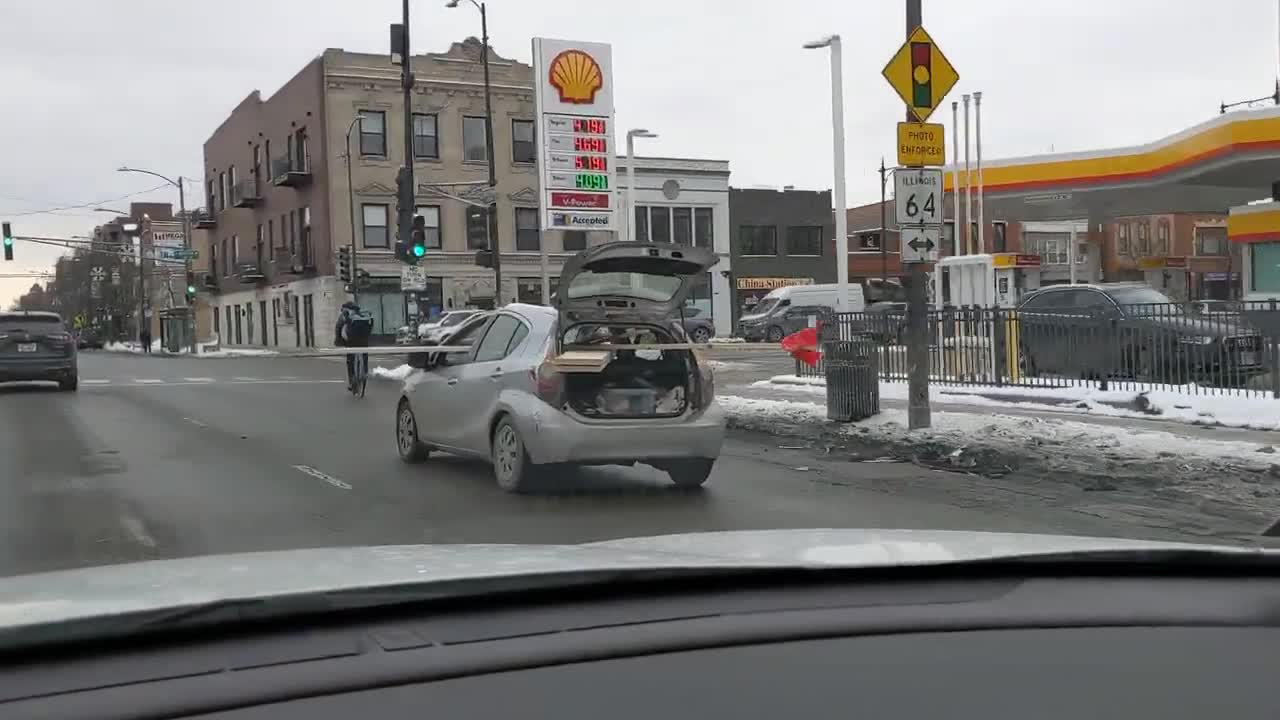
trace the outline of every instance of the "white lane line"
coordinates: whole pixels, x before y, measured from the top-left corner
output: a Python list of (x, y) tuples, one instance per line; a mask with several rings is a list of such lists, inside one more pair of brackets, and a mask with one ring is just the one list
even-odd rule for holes
[(188, 417), (183, 417), (182, 420), (201, 428), (207, 428), (208, 425), (196, 419)]
[(109, 379), (81, 379), (79, 382), (83, 384), (90, 385), (105, 385), (111, 382)]
[(308, 475), (324, 481), (327, 483), (344, 490), (351, 490), (352, 486), (339, 479), (327, 474), (308, 465), (294, 465), (293, 468)]
[(233, 378), (234, 381), (243, 382), (255, 382), (260, 381), (260, 378), (248, 377), (238, 376)]
[(165, 382), (161, 379), (145, 378), (135, 378), (134, 382), (138, 384), (162, 384)]
[(212, 378), (204, 377), (188, 377), (183, 379), (183, 381), (193, 383), (211, 383), (216, 381)]
[(122, 515), (120, 518), (120, 524), (125, 531), (133, 540), (146, 547), (150, 548), (154, 548), (157, 544), (155, 540), (147, 531), (141, 520), (135, 516), (131, 515)]
[(288, 375), (290, 376), (283, 376), (279, 379), (284, 380), (293, 381), (302, 379), (300, 377), (296, 376)]

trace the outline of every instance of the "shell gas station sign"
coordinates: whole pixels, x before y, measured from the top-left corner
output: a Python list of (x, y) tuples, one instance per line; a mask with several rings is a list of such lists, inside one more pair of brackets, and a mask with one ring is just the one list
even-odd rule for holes
[(532, 41), (538, 140), (537, 149), (542, 225), (543, 230), (617, 230), (616, 159), (612, 81), (611, 45), (534, 37)]

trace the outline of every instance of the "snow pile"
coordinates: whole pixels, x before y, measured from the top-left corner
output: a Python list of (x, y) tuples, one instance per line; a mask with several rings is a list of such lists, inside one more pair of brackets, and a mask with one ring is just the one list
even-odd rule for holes
[(998, 476), (1020, 469), (1044, 478), (1074, 484), (1087, 491), (1126, 490), (1148, 496), (1223, 503), (1253, 515), (1273, 517), (1280, 512), (1280, 455), (1275, 448), (1246, 442), (1199, 439), (1167, 432), (1123, 429), (1054, 418), (933, 411), (931, 429), (908, 431), (905, 410), (889, 410), (857, 423), (828, 422), (824, 405), (818, 403), (722, 396), (717, 399), (726, 411), (731, 425), (781, 435), (798, 435), (835, 445), (847, 443), (863, 445), (921, 465)]
[(746, 343), (745, 339), (736, 337), (714, 337), (710, 339), (710, 343), (715, 344), (735, 344)]
[(406, 381), (411, 374), (415, 369), (405, 363), (395, 368), (389, 368), (378, 366), (372, 368), (370, 372), (371, 377), (397, 381)]
[[(141, 343), (134, 341), (119, 342), (112, 341), (104, 343), (103, 351), (123, 353), (143, 354), (143, 348)], [(159, 340), (153, 340), (152, 345), (152, 352), (159, 353), (164, 351)]]
[[(962, 386), (933, 383), (931, 387), (931, 400), (936, 404), (963, 404), (993, 407), (1044, 407), (1059, 411), (1122, 417), (1168, 420), (1198, 425), (1208, 425), (1270, 431), (1280, 430), (1280, 401), (1269, 397), (1228, 394), (1207, 394), (1215, 389), (1171, 385), (1143, 391), (1123, 390), (1101, 390), (1094, 384), (1061, 388), (972, 386)], [(779, 375), (752, 384), (756, 387), (784, 387), (791, 391), (825, 393), (825, 378), (790, 375)], [(907, 383), (895, 381), (880, 381), (881, 399), (907, 400)]]
[(225, 349), (205, 351), (203, 348), (199, 348), (199, 356), (202, 358), (249, 357), (273, 356), (278, 355), (278, 351), (263, 349), (251, 348)]

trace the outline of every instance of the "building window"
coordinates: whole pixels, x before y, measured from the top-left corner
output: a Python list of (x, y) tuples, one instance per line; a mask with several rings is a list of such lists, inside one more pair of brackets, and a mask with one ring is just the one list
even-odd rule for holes
[(219, 179), (218, 202), (218, 210), (220, 211), (226, 209), (227, 180), (225, 172), (219, 172)]
[(206, 183), (206, 206), (209, 212), (211, 213), (218, 209), (217, 205), (215, 204), (216, 182), (214, 178), (209, 178)]
[(388, 216), (388, 204), (362, 204), (363, 234), (363, 246), (367, 248), (389, 248)]
[(1158, 222), (1157, 227), (1155, 247), (1155, 256), (1167, 256), (1169, 253), (1170, 226), (1168, 220), (1163, 219)]
[(488, 232), (488, 212), (486, 208), (468, 206), (466, 210), (466, 227), (467, 249), (472, 250), (485, 250), (489, 247)]
[(1008, 252), (1007, 243), (1007, 224), (1002, 221), (997, 221), (992, 223), (993, 252), (1000, 253)]
[(1196, 227), (1195, 231), (1196, 239), (1196, 256), (1228, 256), (1227, 232), (1225, 227)]
[(233, 196), (233, 204), (234, 202), (234, 196), (237, 183), (236, 169), (235, 169), (234, 165), (228, 167), (227, 174), (227, 182)]
[(210, 275), (214, 277), (219, 277), (218, 266), (218, 257), (219, 257), (217, 244), (210, 241)]
[(224, 259), (223, 276), (229, 276), (233, 262), (229, 253), (228, 238), (223, 238), (221, 242), (222, 248), (221, 255)]
[(484, 117), (472, 117), (468, 116), (463, 118), (463, 133), (464, 161), (483, 161), (487, 160), (485, 121)]
[(635, 226), (634, 230), (635, 234), (634, 241), (650, 241), (648, 225), (649, 208), (645, 206), (637, 206), (635, 209)]
[(512, 144), (513, 162), (518, 163), (536, 163), (536, 155), (534, 133), (534, 121), (513, 119), (512, 124)]
[(417, 206), (414, 212), (424, 218), (425, 226), (425, 245), (427, 249), (439, 250), (442, 246), (442, 241), (440, 217), (440, 206)]
[(867, 232), (865, 233), (859, 233), (854, 236), (854, 241), (851, 252), (878, 252), (881, 248), (881, 234), (878, 232)]
[(437, 116), (433, 114), (415, 114), (413, 116), (413, 150), (415, 159), (420, 158), (439, 158), (437, 127)]
[(524, 252), (540, 250), (540, 232), (538, 212), (537, 208), (515, 208), (516, 237), (516, 250)]
[(649, 224), (650, 240), (654, 242), (664, 242), (669, 243), (672, 241), (671, 232), (671, 220), (670, 218), (671, 208), (667, 207), (649, 207)]
[(1127, 222), (1119, 222), (1116, 227), (1117, 233), (1116, 251), (1118, 255), (1125, 257), (1131, 256), (1131, 247), (1129, 225)]
[(282, 216), (282, 230), (287, 222), (287, 240), (289, 252), (292, 256), (297, 257), (296, 236), (295, 220), (294, 215), (290, 212)]
[(777, 252), (776, 226), (756, 226), (744, 225), (739, 227), (739, 254), (746, 256), (775, 256)]
[(309, 207), (302, 207), (297, 212), (297, 225), (299, 244), (301, 248), (303, 264), (306, 267), (310, 267), (314, 264), (314, 260), (311, 243), (311, 233), (310, 214)]
[(694, 238), (693, 233), (693, 215), (692, 208), (686, 207), (674, 207), (672, 211), (672, 230), (674, 244), (692, 246)]
[(254, 144), (252, 152), (252, 174), (255, 180), (261, 180), (262, 151), (261, 146)]
[(358, 114), (360, 118), (360, 136), (359, 141), (361, 156), (387, 156), (385, 124), (385, 113), (381, 111), (360, 110)]
[(695, 246), (702, 247), (710, 249), (714, 247), (714, 232), (713, 209), (706, 207), (694, 208)]
[(1149, 225), (1145, 222), (1140, 222), (1137, 227), (1137, 253), (1139, 256), (1146, 257), (1151, 255), (1151, 244), (1149, 232)]
[(1024, 249), (1030, 254), (1039, 254), (1042, 264), (1068, 264), (1069, 235), (1065, 233), (1029, 232), (1024, 235)]
[(238, 272), (240, 259), (238, 235), (233, 235), (231, 238), (231, 254), (232, 264), (234, 268), (233, 272)]
[(822, 256), (822, 226), (791, 226), (787, 228), (786, 247), (787, 254), (793, 256)]
[(563, 249), (567, 252), (573, 252), (585, 250), (587, 246), (587, 235), (585, 231), (577, 230), (563, 231)]
[[(538, 305), (542, 304), (542, 284), (540, 278), (517, 278), (517, 302), (521, 303)], [(558, 289), (558, 278), (552, 276), (549, 280), (549, 294), (554, 296)]]
[(942, 229), (942, 247), (940, 250), (942, 254), (947, 255), (953, 254), (956, 247), (955, 242), (956, 224), (954, 220), (944, 222)]
[(262, 255), (264, 246), (265, 233), (264, 226), (258, 223), (256, 230), (255, 251), (255, 258), (260, 268), (263, 263), (263, 259)]
[[(268, 220), (267, 227), (267, 236), (269, 247), (275, 248), (274, 218)], [(283, 243), (282, 248), (283, 250)]]

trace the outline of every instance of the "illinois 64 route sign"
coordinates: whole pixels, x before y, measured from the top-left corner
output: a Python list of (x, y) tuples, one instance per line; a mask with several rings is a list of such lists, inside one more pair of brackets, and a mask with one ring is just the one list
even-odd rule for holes
[(900, 168), (894, 172), (895, 217), (898, 225), (941, 225), (943, 218), (943, 177), (941, 168)]

